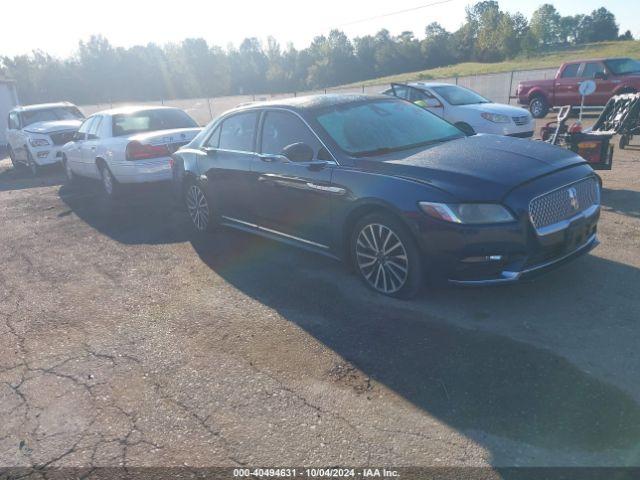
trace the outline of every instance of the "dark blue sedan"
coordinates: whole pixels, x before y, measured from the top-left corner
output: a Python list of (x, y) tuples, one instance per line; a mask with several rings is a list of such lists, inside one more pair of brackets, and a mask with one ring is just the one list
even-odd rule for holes
[(600, 179), (582, 158), (572, 152), (540, 142), (490, 135), (467, 136), (454, 126), (419, 107), (397, 99), (375, 96), (321, 95), (247, 105), (229, 111), (210, 124), (193, 141), (172, 156), (174, 183), (198, 231), (204, 232), (223, 224), (350, 262), (367, 286), (383, 294), (405, 298), (416, 294), (426, 278), (437, 278), (462, 285), (484, 285), (514, 282), (553, 268), (591, 250), (597, 243), (596, 231), (600, 210)]

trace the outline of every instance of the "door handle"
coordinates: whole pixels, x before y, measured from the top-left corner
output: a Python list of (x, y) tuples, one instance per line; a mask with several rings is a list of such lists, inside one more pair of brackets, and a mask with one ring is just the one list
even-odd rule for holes
[(96, 147), (94, 146), (89, 148), (93, 151), (97, 150), (96, 149)]

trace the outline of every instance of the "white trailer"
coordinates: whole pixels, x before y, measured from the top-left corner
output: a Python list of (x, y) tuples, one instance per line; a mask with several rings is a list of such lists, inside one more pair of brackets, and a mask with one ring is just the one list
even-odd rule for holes
[(18, 99), (15, 81), (0, 76), (0, 151), (4, 151), (7, 143), (6, 136), (8, 113), (12, 109), (18, 104)]

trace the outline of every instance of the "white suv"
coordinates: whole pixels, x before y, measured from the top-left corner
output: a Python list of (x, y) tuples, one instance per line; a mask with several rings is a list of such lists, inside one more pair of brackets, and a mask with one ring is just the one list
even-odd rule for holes
[(81, 124), (84, 117), (79, 108), (68, 102), (60, 103), (42, 104), (17, 107), (10, 111), (8, 116), (7, 141), (7, 149), (14, 167), (27, 166), (35, 176), (40, 166), (53, 164), (62, 160), (62, 146), (71, 140)]

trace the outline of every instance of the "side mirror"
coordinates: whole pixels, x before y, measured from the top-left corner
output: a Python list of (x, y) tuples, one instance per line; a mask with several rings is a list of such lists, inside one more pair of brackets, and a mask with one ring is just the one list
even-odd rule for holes
[(314, 152), (312, 148), (306, 144), (301, 142), (298, 142), (287, 146), (283, 149), (281, 153), (288, 159), (293, 162), (308, 162), (312, 161), (314, 156)]
[(598, 72), (594, 73), (594, 79), (602, 80), (606, 80), (607, 78), (607, 74), (603, 72)]
[(207, 154), (207, 156), (211, 158), (216, 156), (218, 151), (216, 148), (209, 147), (205, 147), (201, 149)]

